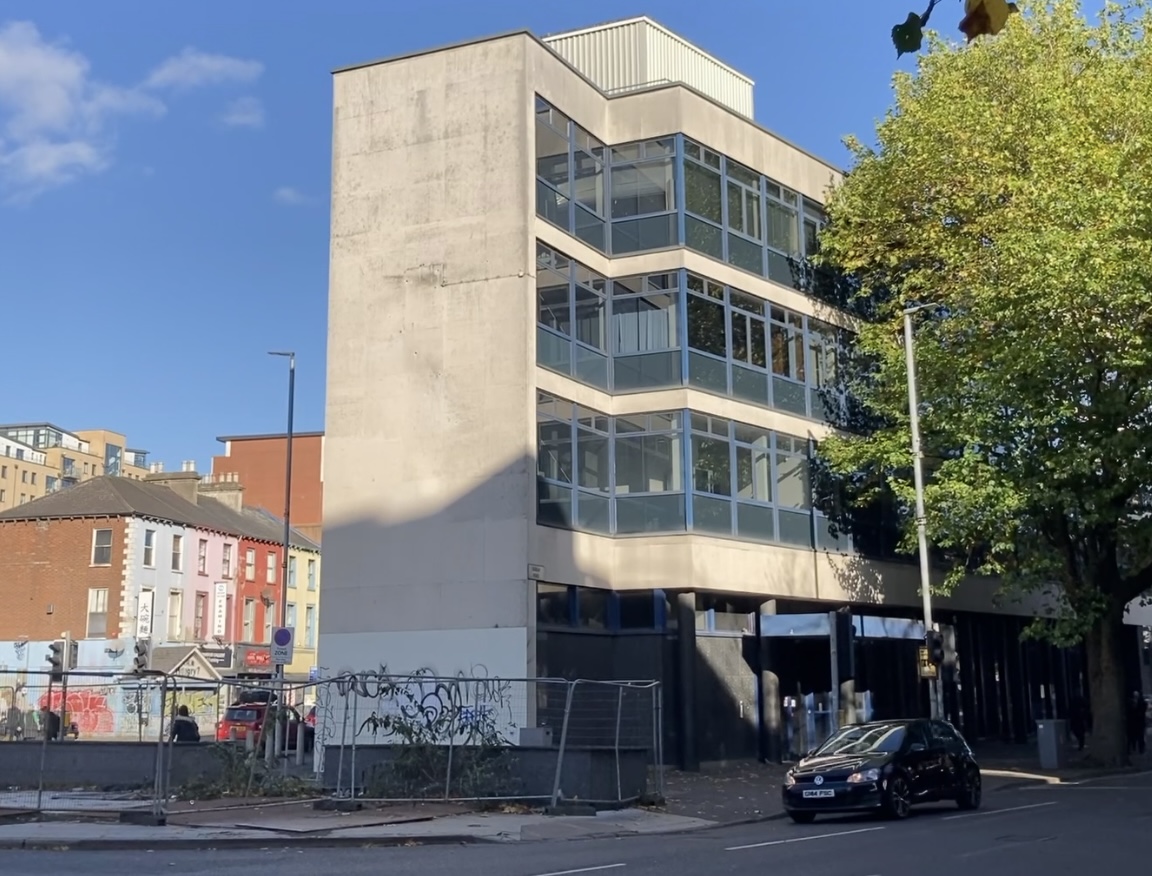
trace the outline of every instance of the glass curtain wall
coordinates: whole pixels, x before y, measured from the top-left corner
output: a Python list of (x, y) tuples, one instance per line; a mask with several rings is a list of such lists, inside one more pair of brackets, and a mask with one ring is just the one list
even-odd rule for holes
[(672, 271), (608, 280), (544, 243), (537, 243), (537, 364), (600, 389), (620, 393), (684, 385), (818, 420), (840, 413), (844, 403), (836, 372), (847, 338), (842, 329), (785, 309), (738, 289), (686, 271)]
[(834, 537), (829, 523), (813, 502), (810, 463), (814, 448), (808, 439), (686, 410), (611, 417), (541, 391), (537, 400), (538, 446), (538, 522), (543, 525), (620, 536), (691, 531), (751, 541), (842, 551), (851, 549), (846, 536)]
[(536, 101), (537, 214), (607, 255), (620, 255), (684, 246), (753, 274), (796, 289), (808, 290), (811, 273), (806, 261), (817, 252), (819, 231), (825, 220), (820, 205), (756, 171), (679, 134), (609, 147), (539, 96)]

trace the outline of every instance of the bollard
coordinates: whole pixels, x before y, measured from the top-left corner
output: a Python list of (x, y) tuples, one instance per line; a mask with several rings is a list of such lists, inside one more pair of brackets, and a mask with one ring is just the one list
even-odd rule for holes
[(255, 734), (250, 732), (245, 734), (244, 744), (246, 754), (252, 754), (255, 749)]
[(298, 767), (304, 765), (306, 726), (303, 722), (297, 723), (295, 762)]

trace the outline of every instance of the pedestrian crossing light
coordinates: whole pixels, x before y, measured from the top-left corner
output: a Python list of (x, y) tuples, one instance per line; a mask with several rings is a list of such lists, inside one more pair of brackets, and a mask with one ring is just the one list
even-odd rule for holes
[(59, 682), (63, 680), (65, 652), (65, 643), (61, 640), (56, 640), (49, 645), (49, 650), (47, 656), (50, 672), (50, 679), (54, 682)]
[(138, 639), (135, 644), (134, 649), (133, 663), (132, 672), (138, 674), (142, 674), (148, 671), (150, 659), (150, 640)]
[(928, 652), (929, 660), (937, 666), (943, 665), (945, 656), (943, 635), (938, 631), (930, 630), (925, 633), (925, 642)]

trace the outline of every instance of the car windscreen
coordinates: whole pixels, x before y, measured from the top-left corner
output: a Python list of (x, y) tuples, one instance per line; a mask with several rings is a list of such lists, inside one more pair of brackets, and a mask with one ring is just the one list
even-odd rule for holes
[(906, 728), (905, 724), (884, 724), (882, 725), (852, 726), (841, 729), (828, 739), (814, 752), (814, 756), (855, 755), (896, 753), (904, 742)]
[(224, 715), (224, 720), (235, 723), (253, 723), (257, 721), (259, 713), (257, 709), (239, 708), (232, 707), (227, 709)]

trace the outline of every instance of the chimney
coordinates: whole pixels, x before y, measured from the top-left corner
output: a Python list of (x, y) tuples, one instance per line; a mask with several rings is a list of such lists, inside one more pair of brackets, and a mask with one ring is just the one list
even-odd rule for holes
[(168, 487), (182, 497), (193, 504), (197, 503), (197, 493), (200, 476), (194, 469), (177, 472), (152, 472), (145, 476), (144, 481), (150, 483)]
[(243, 508), (243, 497), (244, 487), (240, 484), (237, 472), (206, 475), (199, 483), (198, 490), (201, 495), (214, 499), (234, 511), (240, 513)]

